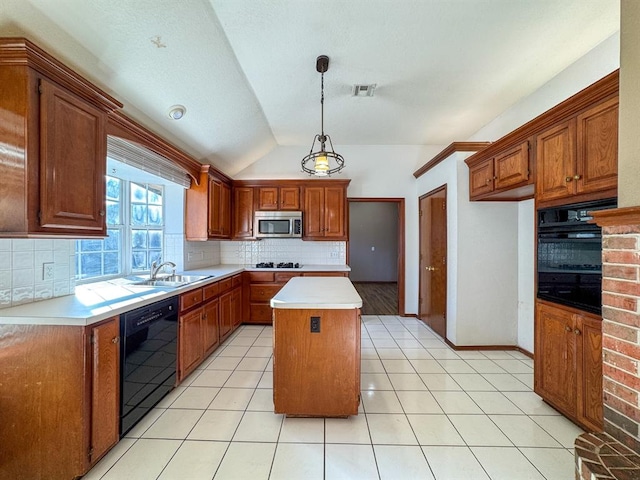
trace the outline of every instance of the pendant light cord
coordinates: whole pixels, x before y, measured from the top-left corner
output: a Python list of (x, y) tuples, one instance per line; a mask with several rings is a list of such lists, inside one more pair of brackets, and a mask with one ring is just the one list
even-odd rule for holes
[(321, 72), (321, 129), (322, 145), (324, 151), (324, 96), (324, 72), (325, 71)]

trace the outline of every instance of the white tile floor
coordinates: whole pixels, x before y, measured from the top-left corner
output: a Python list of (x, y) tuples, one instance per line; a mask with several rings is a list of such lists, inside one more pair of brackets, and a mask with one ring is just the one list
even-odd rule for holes
[(271, 327), (243, 326), (129, 433), (84, 479), (89, 480), (185, 480), (333, 479), (540, 480), (573, 480), (573, 441), (582, 431), (544, 403), (533, 391), (532, 360), (516, 351), (453, 351), (417, 319), (388, 316), (364, 316), (362, 332), (362, 402), (360, 415), (346, 419), (298, 419), (273, 414), (272, 394)]

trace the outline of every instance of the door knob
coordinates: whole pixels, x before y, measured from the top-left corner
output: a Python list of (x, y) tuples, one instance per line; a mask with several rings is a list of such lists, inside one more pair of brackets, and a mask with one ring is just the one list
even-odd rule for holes
[(568, 325), (565, 326), (565, 331), (570, 332), (572, 331), (572, 328)]
[(570, 176), (566, 176), (565, 179), (566, 182), (568, 183), (572, 181), (573, 179), (574, 178)]
[(574, 175), (573, 178), (575, 180), (579, 180), (581, 179), (581, 175)]

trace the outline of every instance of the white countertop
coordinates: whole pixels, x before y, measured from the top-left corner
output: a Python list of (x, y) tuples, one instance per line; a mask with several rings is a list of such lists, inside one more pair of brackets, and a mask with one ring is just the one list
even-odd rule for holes
[(176, 288), (166, 288), (147, 286), (132, 286), (130, 281), (119, 279), (91, 284), (78, 285), (74, 294), (3, 309), (0, 309), (0, 325), (5, 324), (54, 325), (86, 326), (132, 310), (188, 291), (248, 270), (307, 271), (350, 271), (347, 265), (305, 265), (297, 269), (257, 269), (253, 266), (221, 264), (205, 268), (180, 272), (191, 275), (208, 275), (212, 277)]
[(345, 277), (294, 277), (286, 283), (284, 287), (272, 298), (270, 304), (272, 308), (299, 309), (349, 309), (362, 307), (362, 300), (349, 279)]

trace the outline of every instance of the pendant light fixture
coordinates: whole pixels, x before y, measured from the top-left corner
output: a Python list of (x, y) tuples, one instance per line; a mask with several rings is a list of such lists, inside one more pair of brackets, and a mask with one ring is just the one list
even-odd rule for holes
[[(329, 62), (329, 57), (325, 55), (317, 56), (316, 65), (316, 69), (321, 75), (321, 134), (315, 135), (309, 154), (303, 158), (301, 163), (303, 171), (311, 175), (320, 176), (328, 176), (341, 171), (344, 167), (344, 158), (339, 154), (335, 152), (329, 135), (324, 133), (324, 73), (328, 70)], [(319, 145), (319, 150), (313, 151), (317, 141)], [(327, 151), (327, 142), (329, 148)]]

